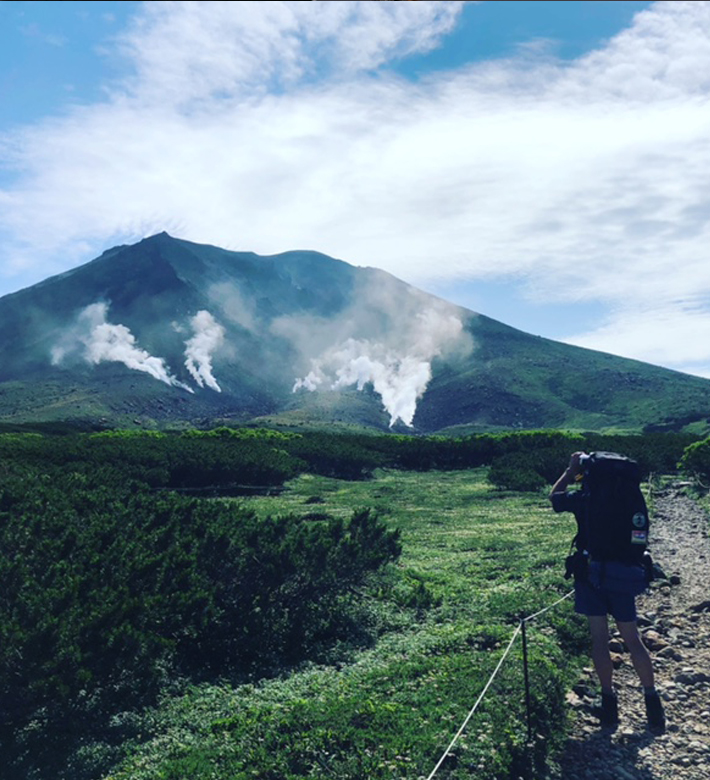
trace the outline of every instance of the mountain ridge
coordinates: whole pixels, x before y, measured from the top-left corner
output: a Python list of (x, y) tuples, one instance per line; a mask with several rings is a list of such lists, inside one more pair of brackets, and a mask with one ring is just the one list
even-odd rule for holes
[(428, 294), (379, 269), (357, 267), (309, 249), (264, 256), (185, 241), (160, 232), (135, 244), (112, 247), (87, 263), (0, 299), (0, 423), (23, 423), (62, 420), (109, 426), (163, 427), (214, 424), (340, 425), (418, 433), (454, 433), (543, 427), (597, 430), (689, 429), (703, 433), (709, 426), (710, 380), (534, 336)]

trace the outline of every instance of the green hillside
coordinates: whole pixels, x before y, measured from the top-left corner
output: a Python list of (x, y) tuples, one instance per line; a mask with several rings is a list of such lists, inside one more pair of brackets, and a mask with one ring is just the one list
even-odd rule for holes
[(477, 430), (555, 428), (574, 430), (622, 431), (687, 430), (699, 433), (707, 431), (710, 424), (710, 387), (707, 380), (595, 351), (578, 348), (524, 333), (480, 315), (472, 318), (469, 327), (477, 347), (473, 359), (463, 366), (443, 367), (435, 376), (417, 412), (416, 423), (426, 430), (460, 434)]

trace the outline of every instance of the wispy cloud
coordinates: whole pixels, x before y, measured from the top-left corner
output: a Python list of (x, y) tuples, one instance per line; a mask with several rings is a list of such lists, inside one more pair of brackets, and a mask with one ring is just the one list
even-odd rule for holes
[(31, 24), (21, 28), (20, 31), (24, 36), (38, 40), (53, 47), (62, 47), (67, 44), (67, 40), (64, 36), (45, 32), (37, 24)]
[(605, 46), (573, 62), (558, 61), (543, 47), (523, 47), (515, 58), (480, 63), (413, 83), (386, 70), (391, 59), (433, 47), (455, 23), (461, 3), (147, 2), (119, 45), (133, 68), (129, 79), (113, 85), (110, 100), (0, 140), (0, 156), (15, 168), (15, 182), (0, 193), (0, 229), (6, 270), (39, 264), (59, 270), (91, 257), (115, 238), (126, 241), (165, 229), (183, 238), (264, 253), (311, 247), (357, 264), (378, 266), (414, 284), (514, 276), (537, 301), (602, 301), (609, 315), (593, 333), (569, 326), (573, 342), (702, 372), (710, 363), (703, 350), (671, 349), (669, 326), (685, 334), (710, 317), (710, 267), (706, 262), (710, 231), (710, 2), (657, 2)]
[(462, 3), (420, 2), (408, 8), (364, 2), (306, 4), (302, 2), (245, 2), (236, 7), (229, 2), (147, 2), (142, 14), (121, 41), (122, 50), (135, 66), (135, 77), (123, 85), (134, 98), (182, 108), (203, 106), (210, 100), (241, 102), (255, 96), (263, 96), (268, 89), (286, 90), (300, 83), (319, 81), (330, 75), (340, 79), (375, 68), (391, 58), (428, 50), (453, 26)]

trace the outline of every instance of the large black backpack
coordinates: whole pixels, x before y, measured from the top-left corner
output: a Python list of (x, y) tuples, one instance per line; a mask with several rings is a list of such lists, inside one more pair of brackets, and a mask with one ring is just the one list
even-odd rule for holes
[(586, 538), (586, 546), (593, 559), (609, 561), (641, 562), (648, 543), (649, 521), (647, 507), (640, 485), (640, 472), (637, 462), (618, 453), (606, 452), (594, 452), (581, 458), (582, 476), (582, 488), (585, 498), (583, 515), (580, 519), (582, 526), (581, 530)]

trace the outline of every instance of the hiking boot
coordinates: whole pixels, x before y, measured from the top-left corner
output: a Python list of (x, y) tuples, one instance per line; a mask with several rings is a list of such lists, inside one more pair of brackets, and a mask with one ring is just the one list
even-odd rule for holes
[(619, 724), (618, 705), (618, 701), (616, 695), (602, 692), (601, 697), (601, 707), (599, 715), (601, 724), (605, 726), (615, 726)]
[(663, 706), (660, 698), (657, 692), (644, 694), (648, 725), (650, 729), (663, 732), (665, 728), (665, 716)]

